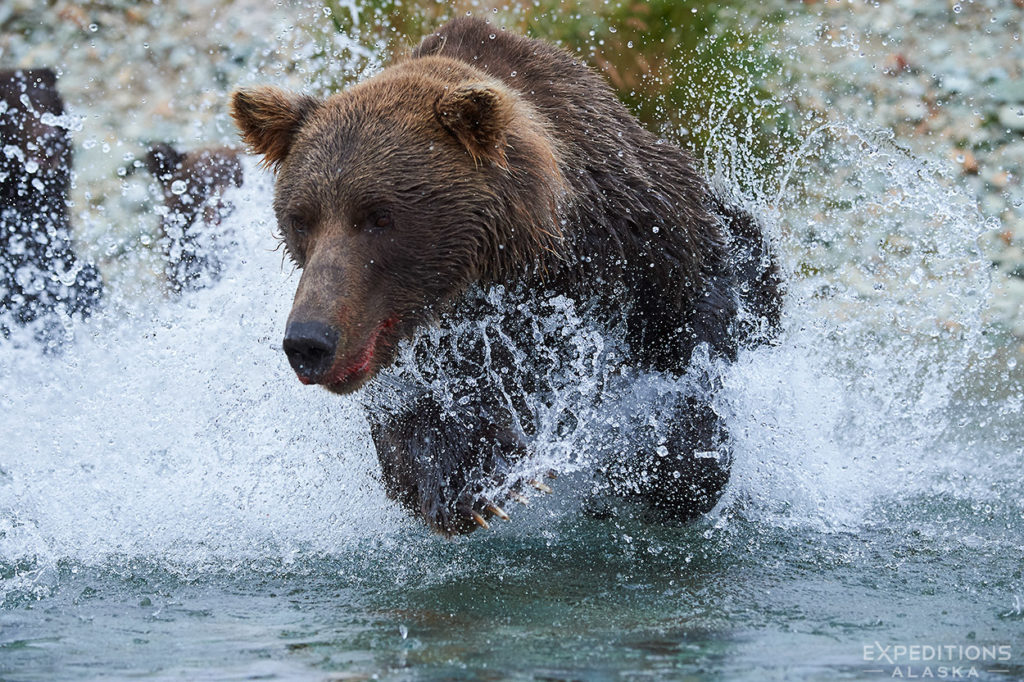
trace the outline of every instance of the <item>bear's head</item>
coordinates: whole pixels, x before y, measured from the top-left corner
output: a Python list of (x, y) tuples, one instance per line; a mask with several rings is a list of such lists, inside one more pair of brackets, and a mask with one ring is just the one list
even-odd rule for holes
[(187, 229), (199, 220), (210, 225), (219, 223), (225, 208), (222, 201), (222, 194), (230, 187), (243, 185), (242, 167), (236, 150), (228, 148), (204, 148), (183, 152), (166, 142), (152, 144), (143, 162), (160, 187), (167, 210), (163, 220), (166, 230), (168, 226), (175, 225)]
[(475, 282), (497, 280), (518, 268), (541, 267), (546, 254), (557, 252), (561, 238), (557, 213), (566, 187), (559, 170), (559, 151), (542, 118), (517, 92), (464, 63), (443, 57), (422, 57), (391, 66), (370, 79), (323, 100), (266, 87), (235, 92), (231, 111), (246, 143), (277, 173), (274, 206), (283, 243), (302, 274), (285, 330), (284, 349), (303, 383), (318, 383), (339, 394), (354, 391), (393, 360), (397, 343), (431, 320), (451, 300)]

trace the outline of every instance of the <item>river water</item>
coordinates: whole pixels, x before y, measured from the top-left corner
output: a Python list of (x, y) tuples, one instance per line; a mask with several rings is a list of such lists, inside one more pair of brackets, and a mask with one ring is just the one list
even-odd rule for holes
[[(225, 222), (225, 275), (207, 288), (172, 300), (124, 285), (105, 313), (74, 326), (75, 341), (60, 354), (42, 354), (30, 344), (0, 346), (0, 410), (4, 432), (0, 476), (0, 678), (16, 680), (89, 679), (739, 679), (1024, 678), (1024, 464), (1020, 342), (984, 322), (990, 277), (975, 240), (992, 225), (943, 169), (904, 151), (886, 136), (851, 124), (810, 127), (769, 178), (748, 178), (755, 164), (725, 128), (704, 151), (709, 172), (721, 187), (744, 185), (746, 205), (768, 224), (790, 278), (783, 332), (777, 345), (744, 353), (725, 373), (716, 408), (727, 419), (735, 450), (732, 479), (719, 507), (699, 522), (678, 527), (627, 514), (606, 520), (587, 512), (588, 460), (555, 432), (539, 445), (546, 465), (565, 473), (488, 532), (450, 540), (432, 535), (385, 500), (360, 402), (298, 384), (280, 349), (281, 332), (298, 276), (283, 262), (272, 235), (271, 178), (249, 162), (244, 186), (230, 196), (237, 208)], [(619, 401), (646, 396), (644, 385)]]

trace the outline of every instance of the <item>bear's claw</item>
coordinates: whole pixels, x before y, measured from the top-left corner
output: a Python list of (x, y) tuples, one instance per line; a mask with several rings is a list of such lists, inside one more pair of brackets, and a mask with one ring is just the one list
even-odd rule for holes
[(531, 486), (538, 490), (547, 494), (551, 494), (552, 490), (549, 486), (539, 481), (531, 478), (528, 482)]
[(508, 522), (510, 519), (509, 515), (499, 506), (492, 503), (488, 503), (484, 506), (485, 510), (498, 517)]
[(471, 511), (470, 513), (474, 521), (482, 528), (486, 530), (490, 528), (488, 523), (479, 513), (475, 511)]
[[(480, 497), (471, 505), (459, 505), (459, 512), (469, 519), (479, 527), (488, 530), (491, 528), (487, 518), (494, 516), (506, 521), (510, 521), (510, 516), (498, 505), (484, 497)], [(471, 532), (475, 528), (471, 525), (465, 532)]]

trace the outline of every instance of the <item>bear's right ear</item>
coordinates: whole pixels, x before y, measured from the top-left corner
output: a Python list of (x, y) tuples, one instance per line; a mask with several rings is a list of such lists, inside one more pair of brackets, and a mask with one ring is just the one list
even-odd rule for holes
[(256, 89), (238, 90), (232, 95), (231, 114), (241, 132), (244, 141), (255, 153), (263, 155), (265, 166), (276, 168), (287, 156), (295, 135), (303, 121), (320, 105), (320, 101), (312, 97), (290, 93), (274, 87), (261, 87)]

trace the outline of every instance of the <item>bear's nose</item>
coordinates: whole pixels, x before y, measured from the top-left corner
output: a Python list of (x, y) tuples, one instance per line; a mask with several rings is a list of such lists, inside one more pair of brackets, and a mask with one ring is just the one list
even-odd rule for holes
[(302, 381), (310, 383), (319, 383), (332, 365), (339, 337), (339, 333), (327, 325), (319, 322), (300, 322), (288, 324), (282, 346), (292, 367)]

